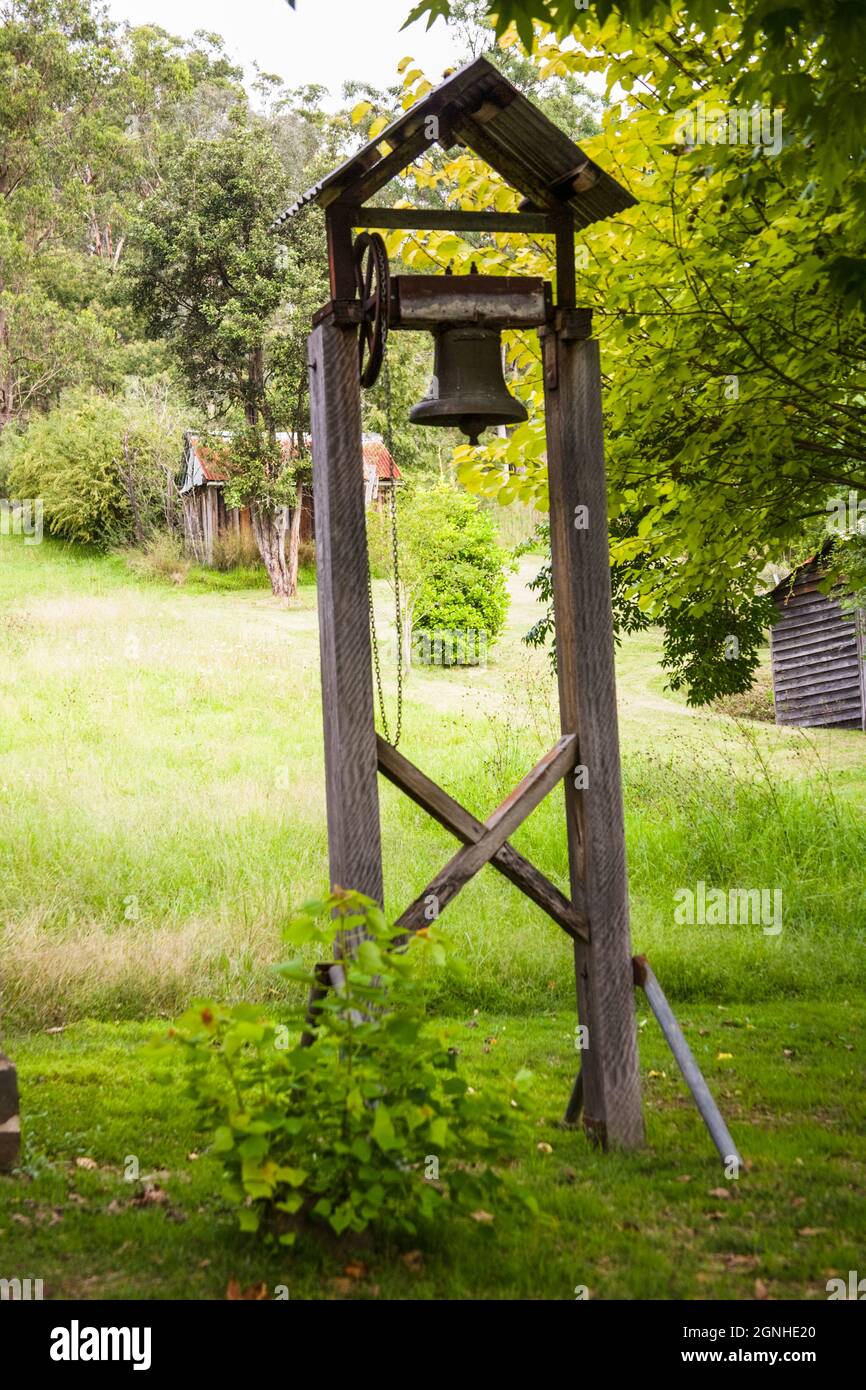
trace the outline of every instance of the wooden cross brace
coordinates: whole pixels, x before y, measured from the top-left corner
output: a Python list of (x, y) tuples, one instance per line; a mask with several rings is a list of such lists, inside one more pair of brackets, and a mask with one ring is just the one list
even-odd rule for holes
[(484, 864), (488, 862), (546, 912), (574, 940), (590, 940), (585, 917), (545, 875), (507, 843), (507, 839), (561, 778), (574, 768), (577, 738), (572, 735), (562, 737), (486, 822), (482, 823), (382, 738), (377, 736), (378, 770), (465, 846), (401, 915), (396, 925), (412, 933), (427, 923), (431, 895), (437, 914)]

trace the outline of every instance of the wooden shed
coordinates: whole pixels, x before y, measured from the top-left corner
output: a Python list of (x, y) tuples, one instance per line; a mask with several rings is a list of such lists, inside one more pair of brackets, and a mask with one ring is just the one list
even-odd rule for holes
[(771, 631), (772, 670), (777, 723), (807, 727), (839, 727), (866, 731), (866, 610), (852, 610), (844, 592), (822, 593), (819, 587), (825, 574), (824, 563), (826, 551), (822, 550), (787, 576), (770, 593), (780, 615)]
[[(252, 533), (249, 508), (232, 509), (225, 505), (224, 491), (230, 475), (224, 458), (204, 443), (195, 433), (189, 431), (184, 434), (184, 451), (178, 485), (183, 510), (185, 535), (189, 548), (202, 563), (212, 564), (215, 539), (232, 531)], [(363, 440), (364, 483), (367, 505), (382, 509), (390, 490), (403, 479), (400, 471), (379, 434), (364, 434)], [(315, 516), (312, 490), (308, 487), (303, 491), (300, 536), (301, 542), (315, 538)], [(292, 439), (287, 433), (277, 436), (286, 457), (293, 449)], [(223, 432), (219, 437), (229, 443), (231, 435)]]
[[(208, 448), (195, 433), (187, 431), (184, 436), (184, 451), (178, 483), (178, 489), (183, 509), (184, 529), (187, 545), (198, 560), (206, 564), (213, 563), (213, 549), (216, 538), (231, 531), (251, 533), (251, 521), (248, 508), (228, 508), (225, 503), (224, 489), (229, 477), (224, 463), (214, 449)], [(224, 433), (221, 437), (227, 440), (230, 436)]]

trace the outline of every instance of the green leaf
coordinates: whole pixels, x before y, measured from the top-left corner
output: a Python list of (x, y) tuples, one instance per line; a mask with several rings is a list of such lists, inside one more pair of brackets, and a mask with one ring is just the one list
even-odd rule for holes
[(383, 1103), (379, 1102), (375, 1109), (374, 1121), (370, 1135), (383, 1151), (387, 1151), (397, 1147), (399, 1143), (397, 1139), (388, 1109)]
[(273, 1176), (276, 1180), (289, 1183), (293, 1187), (299, 1187), (305, 1182), (309, 1175), (306, 1170), (289, 1166), (278, 1166)]

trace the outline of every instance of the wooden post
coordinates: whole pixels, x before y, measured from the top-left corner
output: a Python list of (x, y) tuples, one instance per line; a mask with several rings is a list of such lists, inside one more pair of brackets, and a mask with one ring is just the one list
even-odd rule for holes
[(584, 1125), (601, 1143), (634, 1148), (644, 1140), (632, 972), (614, 668), (614, 654), (598, 344), (586, 336), (586, 318), (560, 307), (555, 328), (543, 332), (552, 561), (561, 730), (578, 736), (578, 774), (565, 780), (565, 795), (572, 898), (583, 900), (590, 941), (574, 941), (579, 1019), (588, 1030), (587, 1047), (581, 1052)]
[(12, 1062), (0, 1052), (0, 1172), (12, 1170), (18, 1163), (20, 1155), (20, 1127), (19, 1104), (16, 1069)]
[(310, 401), (317, 556), (317, 574), (330, 876), (332, 885), (362, 892), (381, 905), (383, 897), (377, 767), (368, 602), (368, 568), (365, 517), (357, 327), (338, 325), (326, 315), (309, 335)]

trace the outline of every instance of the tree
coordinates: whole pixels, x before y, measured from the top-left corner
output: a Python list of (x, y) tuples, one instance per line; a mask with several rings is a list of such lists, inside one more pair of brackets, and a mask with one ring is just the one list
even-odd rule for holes
[[(534, 61), (541, 69), (603, 72), (630, 95), (606, 114), (602, 134), (585, 142), (588, 151), (640, 199), (637, 207), (580, 235), (577, 251), (580, 302), (594, 306), (596, 335), (602, 344), (613, 561), (620, 578), (615, 597), (665, 627), (667, 671), (697, 701), (748, 684), (766, 612), (758, 580), (767, 561), (796, 551), (837, 492), (866, 488), (866, 418), (862, 388), (866, 338), (855, 263), (865, 245), (866, 160), (840, 161), (783, 111), (753, 112), (738, 105), (751, 80), (750, 48), (740, 41), (754, 9), (744, 0), (739, 19), (719, 18), (706, 44), (694, 26), (656, 6), (643, 26), (585, 13), (579, 21), (587, 52), (542, 33), (535, 41)], [(508, 351), (532, 419), (506, 439), (455, 451), (459, 477), (483, 495), (547, 506), (540, 361), (535, 340), (509, 335)], [(422, 270), (448, 257), (461, 272), (473, 258), (484, 272), (552, 275), (550, 251), (539, 242), (497, 235), (480, 252), (449, 233), (432, 233), (402, 253)], [(463, 155), (430, 172), (458, 205), (516, 207), (517, 199), (475, 159)], [(803, 47), (802, 33), (795, 41), (807, 87), (844, 97), (849, 58), (832, 58), (823, 38)], [(854, 551), (846, 543), (835, 548), (831, 564), (842, 578)], [(711, 139), (699, 138), (697, 100), (710, 115)], [(731, 113), (747, 125), (746, 143), (729, 139)], [(797, 89), (789, 108), (800, 115), (811, 100)], [(852, 135), (845, 115), (843, 141)]]
[(214, 36), (200, 36), (187, 45), (152, 26), (121, 31), (87, 0), (0, 0), (0, 428), (49, 407), (68, 386), (92, 384), (103, 390), (118, 386), (123, 375), (144, 365), (142, 352), (130, 344), (130, 326), (112, 295), (112, 276), (128, 243), (130, 216), (137, 202), (158, 187), (167, 152), (178, 148), (201, 123), (200, 106), (214, 107), (217, 93), (237, 96), (239, 72), (229, 64)]
[[(304, 346), (311, 309), (327, 296), (316, 270), (325, 262), (317, 241), (319, 224), (309, 217), (289, 223), (281, 250), (271, 230), (274, 218), (290, 199), (291, 183), (266, 126), (239, 106), (233, 111), (228, 131), (218, 139), (194, 140), (171, 163), (169, 176), (145, 204), (134, 233), (135, 251), (128, 268), (131, 299), (151, 335), (165, 338), (191, 396), (213, 420), (225, 423), (233, 432), (227, 501), (250, 506), (253, 531), (276, 596), (291, 598), (297, 559), (286, 555), (288, 508), (301, 505), (295, 468), (305, 465), (306, 361)], [(295, 458), (280, 445), (279, 432), (288, 430), (296, 441)]]
[[(624, 90), (640, 88), (651, 53), (652, 93), (662, 102), (680, 101), (684, 77), (701, 87), (716, 80), (721, 68), (724, 86), (732, 79), (732, 96), (746, 106), (765, 101), (785, 108), (793, 125), (809, 139), (831, 179), (841, 183), (862, 151), (864, 122), (863, 55), (866, 38), (866, 6), (858, 0), (725, 0), (718, 5), (702, 0), (596, 0), (590, 9), (585, 0), (480, 0), (478, 5), (499, 38), (512, 33), (530, 54), (539, 35), (578, 41), (577, 64), (601, 42), (611, 56), (626, 64)], [(426, 15), (429, 27), (439, 17), (449, 21), (466, 8), (465, 0), (419, 0), (406, 20), (408, 24)], [(861, 257), (857, 280), (866, 293), (866, 261)]]

